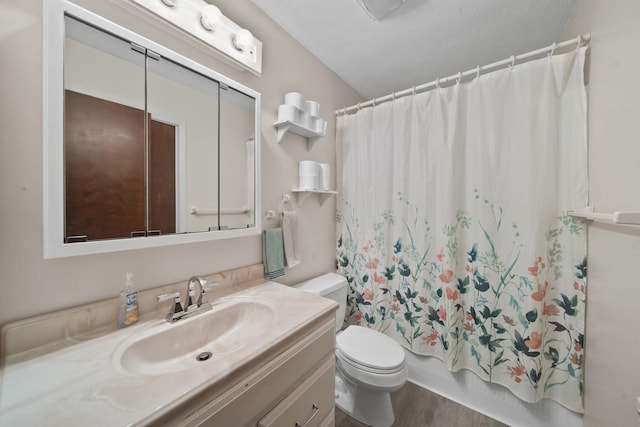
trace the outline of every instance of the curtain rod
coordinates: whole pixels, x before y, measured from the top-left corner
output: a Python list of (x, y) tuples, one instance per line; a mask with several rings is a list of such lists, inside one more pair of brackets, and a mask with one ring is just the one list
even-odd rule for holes
[(393, 100), (399, 97), (402, 97), (435, 88), (454, 80), (458, 83), (464, 78), (471, 76), (479, 77), (483, 72), (492, 71), (507, 66), (512, 66), (518, 63), (522, 63), (536, 58), (545, 53), (552, 56), (556, 50), (576, 44), (578, 48), (589, 44), (591, 37), (590, 33), (586, 33), (574, 39), (559, 43), (554, 43), (549, 46), (533, 51), (515, 56), (483, 66), (479, 66), (474, 69), (459, 73), (443, 78), (439, 78), (434, 81), (380, 97), (348, 107), (341, 108), (335, 111), (335, 115), (343, 115), (357, 110)]

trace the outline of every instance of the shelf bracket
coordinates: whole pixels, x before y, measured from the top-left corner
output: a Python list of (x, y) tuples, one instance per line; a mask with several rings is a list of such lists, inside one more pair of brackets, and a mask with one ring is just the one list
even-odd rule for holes
[(329, 197), (329, 196), (333, 195), (330, 193), (318, 193), (319, 200), (320, 202), (321, 207)]
[(277, 142), (280, 143), (287, 132), (292, 132), (307, 139), (307, 151), (310, 151), (316, 141), (326, 135), (326, 121), (323, 132), (318, 132), (302, 125), (298, 123), (286, 120), (284, 121), (277, 122), (273, 124), (277, 129)]
[(277, 130), (277, 142), (280, 143), (285, 134), (291, 129), (291, 125), (283, 125), (285, 126), (278, 127)]
[(295, 194), (297, 198), (297, 204), (298, 206), (302, 206), (311, 193), (309, 192), (293, 192), (293, 194)]
[(312, 148), (316, 141), (317, 141), (323, 136), (316, 136), (314, 137), (308, 137), (307, 140), (307, 152), (310, 152)]
[(336, 191), (315, 190), (293, 189), (292, 193), (296, 195), (297, 199), (298, 205), (302, 205), (307, 198), (312, 194), (317, 194), (321, 206), (330, 196), (338, 194)]

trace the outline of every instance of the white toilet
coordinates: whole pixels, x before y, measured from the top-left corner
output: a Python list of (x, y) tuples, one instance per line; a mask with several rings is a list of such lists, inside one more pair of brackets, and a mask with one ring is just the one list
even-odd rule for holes
[(328, 273), (292, 287), (305, 291), (311, 292), (338, 302), (340, 306), (336, 314), (336, 407), (360, 422), (373, 427), (389, 427), (395, 421), (389, 392), (397, 390), (403, 386), (407, 379), (407, 371), (403, 350), (399, 344), (391, 338), (373, 329), (352, 325), (341, 331), (346, 310), (346, 304), (348, 284), (345, 278), (335, 273)]

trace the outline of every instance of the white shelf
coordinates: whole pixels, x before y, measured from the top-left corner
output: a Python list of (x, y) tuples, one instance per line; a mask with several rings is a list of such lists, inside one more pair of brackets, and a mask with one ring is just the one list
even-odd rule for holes
[(321, 205), (324, 204), (325, 200), (330, 196), (338, 194), (337, 191), (314, 190), (300, 189), (293, 189), (291, 190), (297, 197), (297, 204), (302, 205), (307, 198), (312, 194), (317, 194)]
[(325, 136), (326, 132), (318, 132), (314, 130), (304, 126), (302, 124), (294, 122), (287, 120), (279, 121), (274, 124), (278, 131), (277, 142), (280, 143), (284, 135), (288, 132), (292, 132), (299, 135), (307, 138), (307, 151), (310, 151), (314, 143), (320, 138)]

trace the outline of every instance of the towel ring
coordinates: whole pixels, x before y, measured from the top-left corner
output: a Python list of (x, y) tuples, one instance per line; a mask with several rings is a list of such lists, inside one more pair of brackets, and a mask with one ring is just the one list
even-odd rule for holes
[[(282, 212), (295, 212), (296, 210), (295, 202), (293, 200), (290, 194), (283, 194), (281, 202), (280, 202), (278, 210)], [(284, 209), (286, 204), (290, 204), (293, 209), (289, 211), (288, 211)]]

